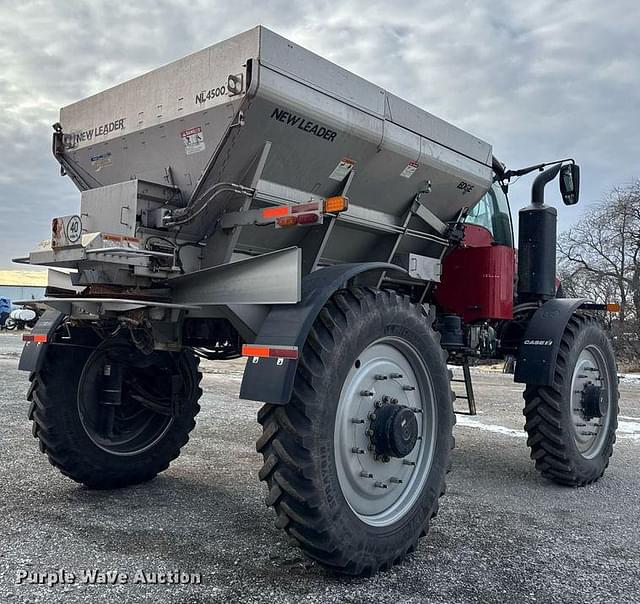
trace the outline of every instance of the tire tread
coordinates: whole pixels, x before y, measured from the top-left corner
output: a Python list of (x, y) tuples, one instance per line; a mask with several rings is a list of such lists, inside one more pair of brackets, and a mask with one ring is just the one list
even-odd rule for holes
[[(530, 448), (530, 456), (534, 460), (536, 469), (546, 478), (563, 485), (578, 487), (593, 483), (601, 477), (608, 466), (615, 440), (615, 429), (617, 425), (615, 418), (611, 427), (612, 433), (609, 437), (602, 455), (605, 460), (601, 471), (595, 475), (581, 472), (572, 458), (566, 439), (573, 436), (568, 435), (561, 418), (562, 408), (565, 403), (562, 390), (566, 380), (571, 378), (567, 370), (569, 357), (575, 340), (580, 331), (590, 325), (600, 325), (594, 317), (584, 314), (573, 314), (563, 334), (558, 353), (558, 357), (553, 386), (536, 386), (528, 385), (525, 389), (523, 396), (525, 403), (523, 413), (526, 419), (525, 429), (528, 434), (527, 444)], [(613, 403), (616, 407), (616, 416), (618, 402), (617, 398)]]
[[(436, 516), (438, 509), (437, 497), (419, 535), (391, 560), (378, 561), (364, 555), (345, 556), (331, 540), (324, 526), (325, 520), (318, 511), (317, 486), (306, 471), (311, 462), (311, 445), (316, 437), (314, 423), (309, 416), (322, 401), (319, 386), (327, 358), (331, 353), (331, 348), (358, 319), (361, 312), (373, 313), (378, 305), (401, 305), (421, 315), (431, 328), (433, 316), (410, 302), (409, 298), (392, 292), (375, 290), (368, 288), (354, 288), (337, 292), (318, 315), (300, 357), (298, 371), (291, 401), (285, 406), (263, 405), (258, 414), (258, 420), (263, 428), (263, 434), (257, 441), (256, 450), (263, 455), (264, 463), (259, 472), (259, 478), (267, 483), (269, 490), (265, 503), (274, 508), (277, 516), (276, 525), (284, 530), (292, 537), (308, 556), (334, 572), (353, 575), (370, 575), (399, 563), (416, 548), (418, 538), (427, 534), (431, 518)], [(448, 420), (452, 428), (455, 421), (452, 405)], [(444, 494), (446, 490), (444, 479), (437, 492)], [(442, 359), (446, 362), (446, 353), (442, 350)], [(454, 396), (449, 386), (452, 403)], [(451, 449), (455, 445), (451, 437)]]

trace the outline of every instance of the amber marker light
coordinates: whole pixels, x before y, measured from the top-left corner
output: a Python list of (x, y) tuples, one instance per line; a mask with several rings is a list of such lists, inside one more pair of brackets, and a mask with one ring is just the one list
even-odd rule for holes
[(324, 203), (324, 213), (338, 213), (344, 211), (348, 208), (348, 198), (343, 196), (334, 196), (326, 199)]

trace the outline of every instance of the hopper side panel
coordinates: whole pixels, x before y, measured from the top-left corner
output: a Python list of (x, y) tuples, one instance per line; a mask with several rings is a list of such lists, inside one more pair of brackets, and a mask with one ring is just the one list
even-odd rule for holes
[(259, 43), (259, 28), (252, 30), (176, 61), (61, 109), (60, 118), (67, 148), (77, 150), (175, 120), (185, 118), (191, 114), (223, 105), (246, 93), (246, 82), (242, 83), (240, 94), (230, 94), (228, 83), (229, 75), (241, 74), (245, 80), (245, 67), (247, 60), (257, 56)]

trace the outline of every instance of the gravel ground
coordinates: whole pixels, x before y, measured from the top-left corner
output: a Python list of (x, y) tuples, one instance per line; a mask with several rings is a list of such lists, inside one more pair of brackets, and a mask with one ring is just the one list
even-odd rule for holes
[[(640, 382), (624, 381), (621, 387), (621, 431), (611, 466), (602, 481), (582, 489), (561, 488), (545, 481), (534, 470), (523, 433), (521, 388), (501, 373), (473, 371), (480, 414), (475, 418), (459, 416), (454, 466), (440, 513), (430, 533), (404, 564), (370, 579), (338, 579), (306, 561), (273, 524), (274, 514), (263, 505), (264, 491), (256, 476), (261, 461), (255, 451), (257, 403), (237, 400), (243, 363), (205, 364), (203, 410), (189, 445), (168, 471), (150, 483), (121, 491), (91, 492), (61, 476), (38, 451), (26, 414), (27, 376), (16, 369), (21, 344), (16, 334), (0, 334), (0, 401), (4, 420), (0, 426), (0, 602), (354, 602), (573, 602), (640, 602), (640, 541), (638, 488), (640, 484)], [(150, 572), (178, 571), (201, 574), (201, 585), (151, 585), (132, 582), (138, 570)], [(52, 586), (17, 583), (18, 572), (52, 573), (59, 569), (77, 575), (74, 583)], [(78, 579), (86, 569), (128, 573), (129, 583), (117, 585), (89, 585)]]

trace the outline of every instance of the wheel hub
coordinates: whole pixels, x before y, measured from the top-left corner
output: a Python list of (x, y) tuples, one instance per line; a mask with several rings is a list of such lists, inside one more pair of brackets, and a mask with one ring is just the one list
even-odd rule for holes
[(366, 523), (375, 526), (387, 526), (403, 516), (417, 498), (428, 475), (435, 445), (435, 428), (437, 424), (433, 387), (429, 373), (416, 350), (403, 340), (395, 337), (385, 337), (372, 343), (358, 356), (344, 382), (336, 415), (334, 446), (338, 476), (344, 497), (354, 512)]
[(417, 420), (414, 412), (406, 406), (390, 403), (384, 403), (371, 416), (370, 438), (376, 455), (381, 456), (383, 461), (388, 461), (389, 457), (404, 458), (413, 450), (417, 442), (419, 429)]
[(571, 411), (574, 433), (574, 439), (579, 452), (586, 458), (591, 458), (598, 455), (605, 440), (610, 419), (610, 388), (611, 380), (602, 351), (596, 345), (588, 345), (579, 354), (574, 367), (571, 383)]
[(581, 401), (585, 419), (589, 420), (593, 418), (600, 418), (607, 414), (607, 402), (602, 387), (594, 384), (588, 383), (583, 388)]
[(176, 414), (178, 394), (186, 394), (187, 383), (181, 368), (170, 355), (145, 355), (126, 341), (105, 342), (94, 350), (85, 363), (78, 386), (77, 403), (81, 423), (87, 435), (95, 445), (111, 454), (125, 456), (137, 455), (150, 448), (160, 441), (171, 427)]

